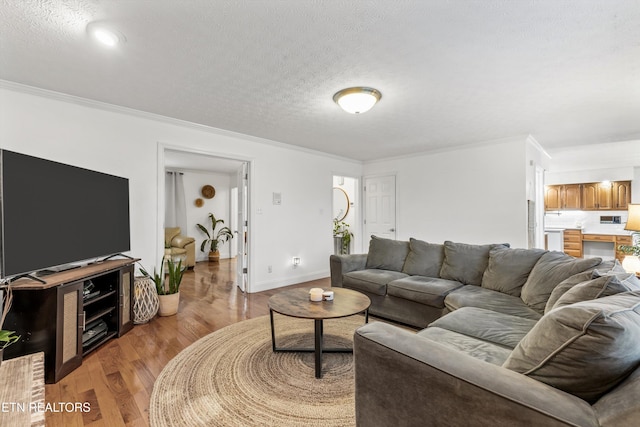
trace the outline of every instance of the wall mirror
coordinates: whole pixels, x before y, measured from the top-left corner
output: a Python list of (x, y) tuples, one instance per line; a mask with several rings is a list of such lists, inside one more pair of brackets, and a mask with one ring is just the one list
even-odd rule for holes
[(334, 220), (339, 221), (343, 221), (346, 217), (349, 211), (350, 201), (347, 193), (341, 188), (337, 187), (333, 187), (333, 216)]

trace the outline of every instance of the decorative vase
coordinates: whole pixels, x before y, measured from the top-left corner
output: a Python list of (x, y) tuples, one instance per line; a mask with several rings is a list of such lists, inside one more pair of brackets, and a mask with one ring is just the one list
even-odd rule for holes
[(158, 316), (168, 316), (175, 315), (178, 311), (180, 294), (178, 291), (177, 293), (165, 295), (158, 295), (159, 303)]
[(143, 276), (134, 278), (134, 303), (133, 307), (134, 317), (134, 324), (141, 324), (146, 323), (154, 317), (158, 311), (159, 305), (158, 294), (154, 283), (149, 277)]
[(214, 262), (215, 263), (219, 262), (220, 257), (220, 253), (217, 249), (216, 251), (213, 251), (209, 252), (208, 258), (210, 262)]

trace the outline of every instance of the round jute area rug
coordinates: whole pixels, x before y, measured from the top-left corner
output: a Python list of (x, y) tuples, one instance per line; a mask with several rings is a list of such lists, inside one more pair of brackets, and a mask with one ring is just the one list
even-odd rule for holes
[[(323, 358), (323, 378), (315, 379), (314, 353), (272, 353), (269, 315), (230, 325), (205, 337), (185, 349), (167, 364), (155, 382), (150, 403), (150, 426), (304, 426), (341, 427), (355, 425), (353, 355), (349, 353), (324, 353)], [(277, 347), (313, 347), (313, 320), (291, 318), (274, 314)], [(352, 347), (353, 333), (365, 321), (362, 315), (324, 321), (324, 347)]]

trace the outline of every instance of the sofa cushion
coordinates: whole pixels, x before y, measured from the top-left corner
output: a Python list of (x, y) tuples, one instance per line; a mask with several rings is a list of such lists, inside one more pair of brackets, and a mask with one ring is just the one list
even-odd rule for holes
[(368, 292), (377, 295), (386, 295), (387, 285), (391, 281), (407, 277), (407, 275), (401, 272), (376, 269), (367, 269), (365, 270), (353, 271), (343, 275), (343, 287), (350, 288), (356, 290)]
[(520, 296), (521, 290), (534, 266), (546, 251), (541, 249), (512, 249), (504, 247), (497, 247), (490, 250), (489, 255), (488, 265), (483, 275), (481, 286), (485, 288), (508, 294), (514, 296)]
[(406, 258), (402, 271), (407, 274), (411, 275), (415, 275), (438, 278), (444, 258), (444, 245), (440, 244), (434, 244), (412, 238), (410, 238), (409, 244), (410, 250)]
[(417, 302), (434, 307), (440, 308), (444, 308), (444, 298), (452, 291), (463, 286), (460, 282), (437, 278), (418, 276), (410, 276), (402, 279), (395, 280), (387, 284), (387, 294), (396, 297)]
[(528, 305), (543, 314), (547, 302), (554, 288), (564, 280), (575, 274), (579, 273), (594, 267), (602, 262), (601, 258), (576, 259), (564, 253), (555, 251), (551, 251), (544, 254), (535, 265), (521, 291), (521, 298)]
[(476, 307), (511, 315), (536, 320), (540, 319), (541, 315), (523, 302), (520, 298), (476, 286), (465, 286), (455, 290), (445, 297), (445, 307), (451, 311), (459, 309), (463, 307)]
[(481, 286), (482, 278), (488, 264), (490, 250), (501, 245), (490, 244), (484, 245), (477, 245), (460, 243), (456, 243), (449, 241), (444, 241), (444, 258), (440, 274), (440, 278), (458, 281), (464, 284)]
[(429, 327), (416, 334), (437, 342), (442, 345), (456, 350), (478, 359), (497, 365), (502, 365), (511, 353), (511, 349), (459, 333), (436, 327)]
[(452, 312), (429, 324), (429, 327), (438, 327), (469, 336), (513, 349), (535, 325), (538, 321), (475, 307), (463, 307)]
[(575, 285), (560, 297), (553, 308), (561, 307), (579, 302), (591, 300), (630, 291), (640, 291), (640, 283), (634, 274), (628, 273), (626, 278), (616, 275), (608, 275), (600, 276), (585, 282)]
[(628, 292), (607, 297), (578, 303), (552, 310), (543, 317), (515, 348), (503, 366), (514, 371), (522, 373), (535, 379), (572, 394), (592, 403), (620, 382), (640, 364), (640, 292)]
[(370, 242), (366, 265), (366, 269), (380, 269), (401, 272), (403, 268), (406, 258), (409, 252), (409, 242), (382, 238), (372, 235)]
[[(592, 279), (593, 275), (594, 269), (588, 269), (584, 271), (576, 274), (564, 280), (554, 288), (545, 306), (544, 312), (546, 313), (554, 308), (555, 304), (559, 298), (571, 288), (578, 284)], [(621, 269), (619, 262), (617, 260), (613, 261), (605, 261), (598, 265), (596, 268), (601, 271), (606, 272), (612, 271), (614, 269)]]

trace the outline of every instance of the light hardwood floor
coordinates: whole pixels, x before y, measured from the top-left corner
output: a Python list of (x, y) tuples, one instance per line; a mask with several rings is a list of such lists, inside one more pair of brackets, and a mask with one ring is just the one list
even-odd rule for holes
[[(146, 324), (136, 326), (121, 338), (113, 339), (83, 359), (83, 365), (57, 383), (45, 386), (45, 398), (47, 403), (62, 402), (89, 402), (90, 412), (46, 412), (46, 427), (97, 426), (113, 427), (118, 426), (147, 426), (150, 398), (155, 380), (165, 365), (182, 350), (203, 336), (236, 322), (268, 314), (267, 299), (281, 289), (251, 294), (242, 294), (235, 284), (235, 260), (222, 260), (220, 264), (198, 263), (193, 271), (186, 272), (181, 287), (181, 300), (178, 314), (170, 317), (156, 317)], [(293, 287), (330, 287), (330, 280), (328, 278), (292, 286)]]

